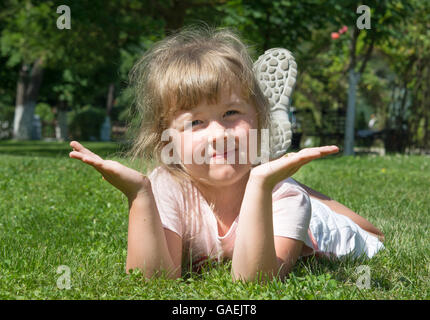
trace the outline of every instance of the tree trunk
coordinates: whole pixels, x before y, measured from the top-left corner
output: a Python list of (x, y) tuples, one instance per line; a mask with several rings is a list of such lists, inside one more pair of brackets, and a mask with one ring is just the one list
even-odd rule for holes
[(115, 85), (114, 83), (110, 83), (108, 91), (106, 106), (106, 115), (109, 116), (110, 116), (110, 113), (113, 107), (114, 101), (114, 97)]
[(345, 126), (344, 149), (344, 155), (354, 155), (354, 146), (355, 124), (356, 95), (357, 87), (360, 80), (361, 75), (364, 71), (372, 53), (374, 44), (374, 40), (372, 39), (362, 59), (362, 63), (357, 72), (355, 70), (357, 62), (356, 50), (357, 42), (359, 36), (360, 30), (357, 28), (355, 28), (352, 37), (350, 47), (350, 62), (348, 70), (348, 83), (349, 81), (348, 96), (347, 109)]
[(15, 112), (13, 126), (13, 138), (17, 140), (26, 140), (37, 139), (37, 135), (35, 135), (33, 127), (35, 105), (43, 75), (43, 70), (42, 66), (43, 62), (41, 58), (40, 58), (34, 63), (29, 76), (28, 73), (28, 64), (23, 64), (19, 73), (17, 84), (17, 91)]
[(351, 68), (349, 71), (349, 79), (348, 100), (346, 117), (345, 128), (344, 153), (344, 155), (354, 155), (354, 145), (355, 123), (355, 115), (356, 97), (356, 93), (358, 82), (360, 78), (360, 74), (356, 72)]
[(57, 109), (57, 117), (55, 125), (55, 131), (56, 139), (59, 141), (66, 141), (68, 140), (68, 136), (67, 115), (67, 102), (63, 101), (59, 101), (59, 106)]
[(13, 138), (21, 140), (29, 140), (31, 137), (31, 133), (32, 123), (34, 111), (34, 106), (29, 105), (25, 106), (26, 100), (25, 94), (26, 90), (26, 81), (28, 69), (28, 64), (23, 64), (19, 72), (17, 84), (17, 88), (16, 103), (13, 126)]
[(110, 141), (111, 139), (111, 128), (110, 113), (113, 107), (114, 99), (114, 92), (115, 86), (112, 82), (109, 86), (107, 98), (106, 109), (106, 117), (104, 122), (102, 125), (100, 133), (100, 140), (103, 141)]

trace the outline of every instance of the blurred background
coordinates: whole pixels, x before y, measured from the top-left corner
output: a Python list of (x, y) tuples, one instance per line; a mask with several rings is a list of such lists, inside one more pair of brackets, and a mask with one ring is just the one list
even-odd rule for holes
[(309, 1), (267, 0), (108, 0), (41, 1), (21, 0), (1, 0), (0, 5), (0, 140), (10, 141), (104, 141), (127, 142), (126, 127), (129, 114), (133, 109), (132, 95), (128, 86), (128, 72), (140, 56), (155, 42), (184, 26), (203, 22), (211, 26), (230, 27), (239, 32), (251, 49), (255, 60), (268, 48), (281, 47), (289, 49), (295, 56), (298, 66), (298, 77), (289, 118), (293, 124), (293, 149), (328, 144), (338, 144), (345, 154), (370, 153), (383, 154), (387, 153), (430, 154), (430, 0), (367, 1), (363, 7), (361, 2), (345, 0)]

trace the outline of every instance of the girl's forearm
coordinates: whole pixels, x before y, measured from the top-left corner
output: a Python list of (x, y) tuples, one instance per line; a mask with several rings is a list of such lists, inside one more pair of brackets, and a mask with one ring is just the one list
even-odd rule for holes
[(169, 276), (176, 277), (178, 270), (174, 270), (174, 265), (170, 255), (164, 231), (152, 191), (149, 187), (147, 192), (141, 193), (132, 199), (129, 199), (129, 215), (128, 238), (128, 247), (126, 267), (127, 272), (131, 269), (138, 268), (142, 270), (146, 277), (150, 277), (159, 271), (163, 270), (168, 271)]
[(270, 187), (264, 184), (264, 182), (251, 176), (248, 182), (242, 204), (241, 208), (239, 221), (237, 230), (232, 262), (232, 274), (234, 279), (253, 280), (261, 274), (270, 278), (277, 274), (278, 264), (274, 243), (272, 209), (272, 191)]

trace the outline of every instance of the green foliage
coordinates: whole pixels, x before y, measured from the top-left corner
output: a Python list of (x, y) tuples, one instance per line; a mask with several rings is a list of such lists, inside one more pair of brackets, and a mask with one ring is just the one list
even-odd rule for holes
[(4, 56), (8, 56), (7, 66), (12, 67), (22, 62), (27, 63), (31, 63), (41, 56), (46, 61), (54, 58), (57, 51), (55, 46), (59, 44), (54, 41), (58, 38), (55, 34), (59, 32), (56, 27), (56, 12), (51, 1), (47, 1), (41, 2), (35, 5), (30, 1), (22, 1), (10, 0), (7, 10), (2, 17), (7, 24), (1, 32), (0, 45), (0, 53)]
[(6, 139), (10, 139), (12, 136), (12, 126), (14, 117), (14, 113), (15, 109), (13, 106), (5, 105), (1, 106), (0, 104), (0, 140)]
[(35, 110), (35, 114), (39, 115), (39, 116), (42, 121), (51, 122), (54, 120), (54, 116), (51, 110), (51, 106), (45, 103), (39, 103), (38, 105), (37, 103)]
[(294, 1), (241, 0), (234, 0), (218, 6), (219, 11), (224, 15), (221, 21), (221, 25), (232, 27), (239, 30), (253, 47), (255, 46), (255, 58), (265, 50), (274, 47), (285, 47), (294, 52), (300, 44), (309, 39), (312, 30), (320, 29), (323, 25), (323, 20), (325, 17), (321, 9), (323, 5), (315, 1), (302, 1), (298, 3)]
[(13, 106), (8, 105), (4, 105), (0, 107), (0, 121), (1, 121), (13, 122), (15, 107)]
[[(428, 105), (428, 98), (430, 91), (428, 84), (430, 80), (430, 34), (428, 22), (430, 17), (430, 5), (428, 1), (412, 1), (407, 4), (409, 12), (396, 27), (396, 36), (385, 39), (381, 46), (381, 51), (387, 58), (387, 68), (393, 75), (389, 80), (389, 85), (392, 92), (392, 98), (388, 104), (383, 105), (381, 112), (385, 115), (387, 127), (392, 130), (399, 131), (406, 143), (413, 146), (428, 149), (430, 145), (430, 115)], [(393, 94), (400, 90), (403, 94)]]
[(51, 106), (45, 103), (39, 103), (38, 105), (37, 103), (35, 110), (35, 114), (39, 116), (42, 124), (42, 136), (45, 137), (55, 137), (55, 133), (54, 114), (52, 110)]
[[(210, 25), (231, 27), (240, 32), (252, 51), (254, 59), (269, 47), (285, 47), (292, 51), (298, 63), (298, 79), (293, 104), (298, 111), (299, 120), (312, 123), (313, 127), (322, 132), (330, 127), (322, 115), (327, 111), (345, 111), (348, 85), (347, 73), (353, 52), (357, 59), (355, 70), (359, 69), (370, 43), (374, 44), (372, 55), (361, 77), (357, 94), (357, 115), (375, 113), (380, 120), (381, 127), (401, 131), (404, 125), (408, 129), (400, 134), (408, 137), (408, 144), (427, 149), (430, 143), (430, 113), (426, 111), (430, 39), (428, 25), (430, 6), (428, 1), (412, 0), (374, 0), (364, 3), (371, 8), (371, 30), (359, 30), (355, 52), (351, 51), (351, 41), (358, 15), (356, 11), (359, 3), (353, 0), (309, 0), (300, 2), (288, 0), (212, 0), (168, 1), (130, 0), (58, 1), (6, 0), (0, 4), (0, 107), (13, 105), (16, 95), (15, 88), (19, 68), (24, 62), (30, 66), (36, 59), (43, 57), (45, 64), (43, 81), (38, 102), (43, 102), (55, 107), (62, 101), (72, 110), (85, 105), (105, 106), (109, 84), (114, 83), (116, 104), (112, 113), (113, 120), (124, 122), (132, 103), (132, 97), (127, 90), (128, 72), (144, 51), (175, 28), (202, 21)], [(72, 30), (58, 30), (56, 26), (57, 14), (56, 9), (61, 3), (71, 8)], [(392, 90), (407, 88), (409, 108), (404, 105), (398, 113), (393, 106), (399, 104), (399, 98), (392, 99)], [(344, 26), (349, 30), (334, 41), (329, 35)]]
[(99, 140), (101, 127), (105, 119), (105, 111), (101, 109), (92, 107), (88, 105), (81, 109), (72, 111), (69, 116), (68, 121), (71, 139), (76, 140)]
[[(30, 65), (39, 58), (43, 59), (45, 72), (38, 101), (44, 101), (55, 107), (60, 101), (67, 103), (68, 108), (77, 109), (86, 104), (105, 105), (109, 85), (113, 83), (120, 87), (120, 83), (126, 79), (124, 68), (130, 69), (133, 62), (141, 52), (140, 42), (152, 41), (159, 36), (164, 23), (153, 18), (147, 10), (148, 1), (117, 0), (108, 2), (100, 0), (88, 1), (54, 1), (8, 0), (2, 7), (0, 14), (0, 51), (1, 61), (0, 76), (3, 76), (3, 72), (7, 67), (8, 73), (24, 64)], [(59, 30), (55, 24), (59, 15), (56, 11), (58, 5), (66, 5), (70, 7), (71, 19), (71, 29)], [(132, 59), (121, 59), (120, 51), (126, 51)], [(8, 96), (17, 95), (12, 91)], [(1, 80), (0, 88), (5, 88)], [(12, 82), (17, 83), (15, 75)]]

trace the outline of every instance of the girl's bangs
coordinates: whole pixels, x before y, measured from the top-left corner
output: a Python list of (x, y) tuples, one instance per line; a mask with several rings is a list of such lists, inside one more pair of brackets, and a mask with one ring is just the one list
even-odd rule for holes
[(216, 55), (207, 56), (200, 59), (190, 59), (187, 61), (180, 60), (175, 63), (170, 64), (166, 72), (161, 88), (160, 96), (165, 98), (163, 104), (165, 107), (170, 119), (178, 112), (191, 109), (203, 102), (214, 104), (218, 103), (218, 99), (221, 91), (226, 86), (230, 87), (234, 85), (240, 84), (244, 98), (248, 98), (247, 92), (251, 92), (250, 81), (244, 81), (243, 71), (234, 63)]

